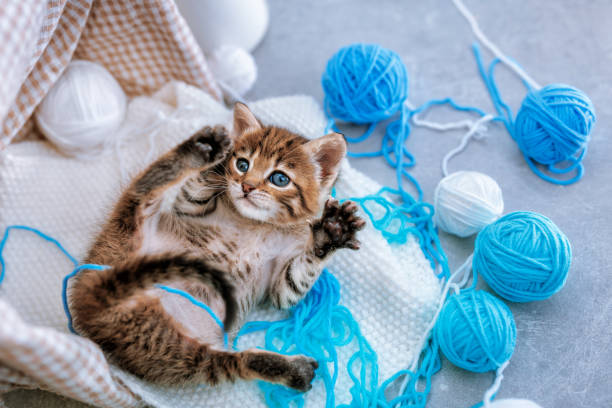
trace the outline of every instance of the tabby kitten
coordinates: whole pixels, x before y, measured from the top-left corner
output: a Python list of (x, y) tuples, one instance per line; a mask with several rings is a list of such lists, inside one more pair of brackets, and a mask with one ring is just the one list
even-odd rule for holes
[(206, 127), (162, 157), (140, 174), (124, 192), (89, 252), (86, 262), (113, 266), (103, 271), (84, 270), (75, 279), (70, 290), (70, 305), (76, 330), (97, 343), (108, 356), (120, 366), (145, 379), (160, 383), (202, 382), (216, 384), (223, 380), (260, 379), (285, 385), (301, 391), (309, 390), (318, 362), (305, 356), (287, 356), (256, 349), (235, 352), (223, 349), (223, 333), (210, 315), (175, 294), (168, 293), (153, 285), (160, 284), (185, 291), (210, 307), (224, 324), (226, 331), (236, 333), (253, 307), (262, 303), (284, 308), (295, 305), (310, 289), (319, 276), (324, 264), (337, 248), (359, 249), (355, 235), (366, 223), (355, 215), (356, 205), (350, 201), (340, 205), (333, 199), (327, 200), (347, 148), (343, 137), (335, 133), (310, 141), (285, 129), (262, 125), (244, 104), (236, 104), (231, 135), (222, 126)]

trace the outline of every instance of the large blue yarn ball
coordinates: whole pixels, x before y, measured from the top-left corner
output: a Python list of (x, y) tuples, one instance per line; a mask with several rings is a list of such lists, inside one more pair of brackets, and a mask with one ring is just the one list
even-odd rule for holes
[(516, 328), (513, 316), (510, 310), (503, 302), (484, 291), (478, 290), (468, 290), (448, 297), (442, 310), (435, 327), (435, 337), (442, 351), (448, 360), (460, 367), (473, 372), (484, 372), (496, 369), (511, 358), (516, 342)]
[(568, 85), (560, 84), (552, 84), (538, 90), (528, 92), (516, 117), (514, 125), (514, 136), (521, 150), (525, 155), (542, 164), (554, 164), (568, 159), (586, 147), (590, 137), (590, 133), (596, 119), (595, 109), (589, 97), (581, 91)]
[(547, 217), (533, 212), (513, 212), (503, 217), (483, 229), (477, 236), (473, 261), (473, 268), (498, 295), (510, 301), (523, 302), (546, 299), (561, 289), (565, 284), (571, 263), (571, 246), (569, 241), (560, 229)]
[(342, 48), (329, 59), (321, 82), (325, 93), (325, 107), (329, 114), (344, 121), (360, 124), (377, 122), (388, 118), (397, 112), (407, 97), (408, 91), (408, 76), (406, 68), (398, 54), (381, 46), (370, 44), (355, 44)]

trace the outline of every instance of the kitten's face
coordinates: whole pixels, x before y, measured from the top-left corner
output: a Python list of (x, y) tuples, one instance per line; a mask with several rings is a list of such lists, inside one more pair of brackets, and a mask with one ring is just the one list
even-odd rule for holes
[(272, 127), (262, 127), (245, 105), (237, 104), (235, 110), (234, 131), (233, 129), (234, 150), (227, 164), (227, 181), (228, 195), (236, 210), (244, 217), (263, 222), (281, 225), (297, 224), (313, 218), (319, 211), (329, 194), (332, 185), (336, 178), (340, 162), (346, 152), (346, 145), (341, 135), (333, 134), (311, 141), (282, 128)]

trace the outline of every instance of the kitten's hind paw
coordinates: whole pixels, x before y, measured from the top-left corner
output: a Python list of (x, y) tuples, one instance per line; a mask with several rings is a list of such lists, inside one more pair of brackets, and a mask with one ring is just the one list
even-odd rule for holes
[(178, 147), (178, 152), (190, 156), (194, 161), (194, 167), (217, 164), (225, 158), (231, 149), (231, 140), (227, 130), (223, 125), (218, 125), (214, 127), (206, 126), (197, 132), (185, 142)]
[(315, 232), (315, 254), (319, 257), (324, 257), (331, 251), (338, 248), (347, 248), (355, 250), (359, 249), (360, 243), (356, 238), (357, 231), (363, 229), (366, 222), (355, 214), (358, 208), (356, 203), (349, 201), (345, 201), (341, 206), (336, 199), (329, 199), (326, 203), (321, 220), (314, 226)]
[(291, 362), (292, 368), (288, 376), (286, 384), (289, 387), (297, 390), (303, 392), (309, 391), (312, 387), (312, 382), (315, 376), (315, 371), (318, 367), (317, 361), (309, 357), (303, 356), (298, 356)]

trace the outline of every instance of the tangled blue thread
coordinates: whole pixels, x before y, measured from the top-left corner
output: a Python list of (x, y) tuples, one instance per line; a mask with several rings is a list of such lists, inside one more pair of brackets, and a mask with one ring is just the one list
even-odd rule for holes
[[(265, 330), (265, 349), (283, 354), (304, 354), (316, 359), (319, 364), (316, 378), (323, 381), (326, 392), (326, 407), (336, 407), (334, 388), (340, 372), (337, 349), (355, 341), (358, 349), (349, 360), (347, 369), (353, 384), (350, 390), (352, 398), (351, 406), (369, 407), (373, 405), (378, 393), (378, 373), (377, 356), (361, 332), (357, 323), (348, 309), (340, 304), (340, 286), (336, 278), (325, 269), (313, 287), (303, 300), (290, 310), (289, 318), (275, 322), (259, 321), (247, 322), (234, 341), (235, 348), (240, 337), (256, 331)], [(288, 407), (292, 402), (300, 408), (304, 403), (303, 394), (279, 385), (262, 382), (259, 383), (269, 407)]]
[(546, 299), (561, 289), (566, 282), (572, 256), (570, 242), (560, 229), (547, 217), (533, 212), (514, 212), (506, 215), (483, 229), (476, 238), (473, 265), (474, 271), (482, 276), (487, 283), (497, 294), (510, 301), (523, 302)]
[[(528, 92), (523, 101), (515, 120), (513, 120), (511, 109), (502, 99), (494, 79), (494, 70), (500, 60), (495, 58), (485, 72), (478, 45), (474, 43), (473, 50), (480, 74), (488, 90), (496, 110), (502, 118), (509, 133), (517, 143), (532, 171), (544, 180), (557, 184), (566, 185), (571, 184), (581, 179), (583, 174), (583, 160), (586, 153), (591, 131), (596, 119), (595, 109), (589, 97), (581, 91), (568, 85), (560, 84), (552, 84), (537, 90), (532, 89), (524, 82)], [(544, 173), (537, 167), (536, 163), (546, 165), (549, 172), (553, 174), (566, 174), (576, 171), (575, 176), (569, 179), (558, 179)], [(564, 168), (556, 167), (562, 163), (568, 163)]]
[(500, 300), (482, 290), (465, 290), (458, 294), (453, 294), (447, 299), (438, 319), (434, 330), (435, 338), (447, 359), (457, 366), (473, 372), (484, 372), (496, 369), (509, 360), (513, 353), (516, 342), (516, 326), (510, 309)]
[[(414, 372), (407, 370), (401, 370), (392, 376), (382, 384), (379, 390), (378, 407), (383, 408), (400, 407), (425, 408), (427, 403), (427, 397), (431, 389), (431, 377), (437, 373), (441, 368), (441, 364), (439, 354), (439, 347), (435, 338), (436, 337), (432, 337), (421, 352), (421, 357), (418, 366), (418, 370)], [(389, 401), (385, 398), (385, 390), (402, 376), (407, 376), (408, 380), (406, 386), (397, 397)]]
[[(433, 270), (437, 270), (436, 265), (440, 266), (442, 270), (437, 274), (440, 278), (449, 276), (448, 261), (439, 239), (436, 228), (433, 223), (433, 206), (428, 203), (417, 201), (408, 194), (388, 187), (384, 187), (375, 194), (362, 197), (353, 197), (352, 200), (360, 204), (366, 214), (370, 219), (374, 228), (380, 231), (385, 239), (391, 244), (403, 244), (407, 242), (409, 234), (415, 235), (425, 255), (429, 260)], [(403, 199), (403, 204), (396, 204), (391, 199), (394, 195)]]

